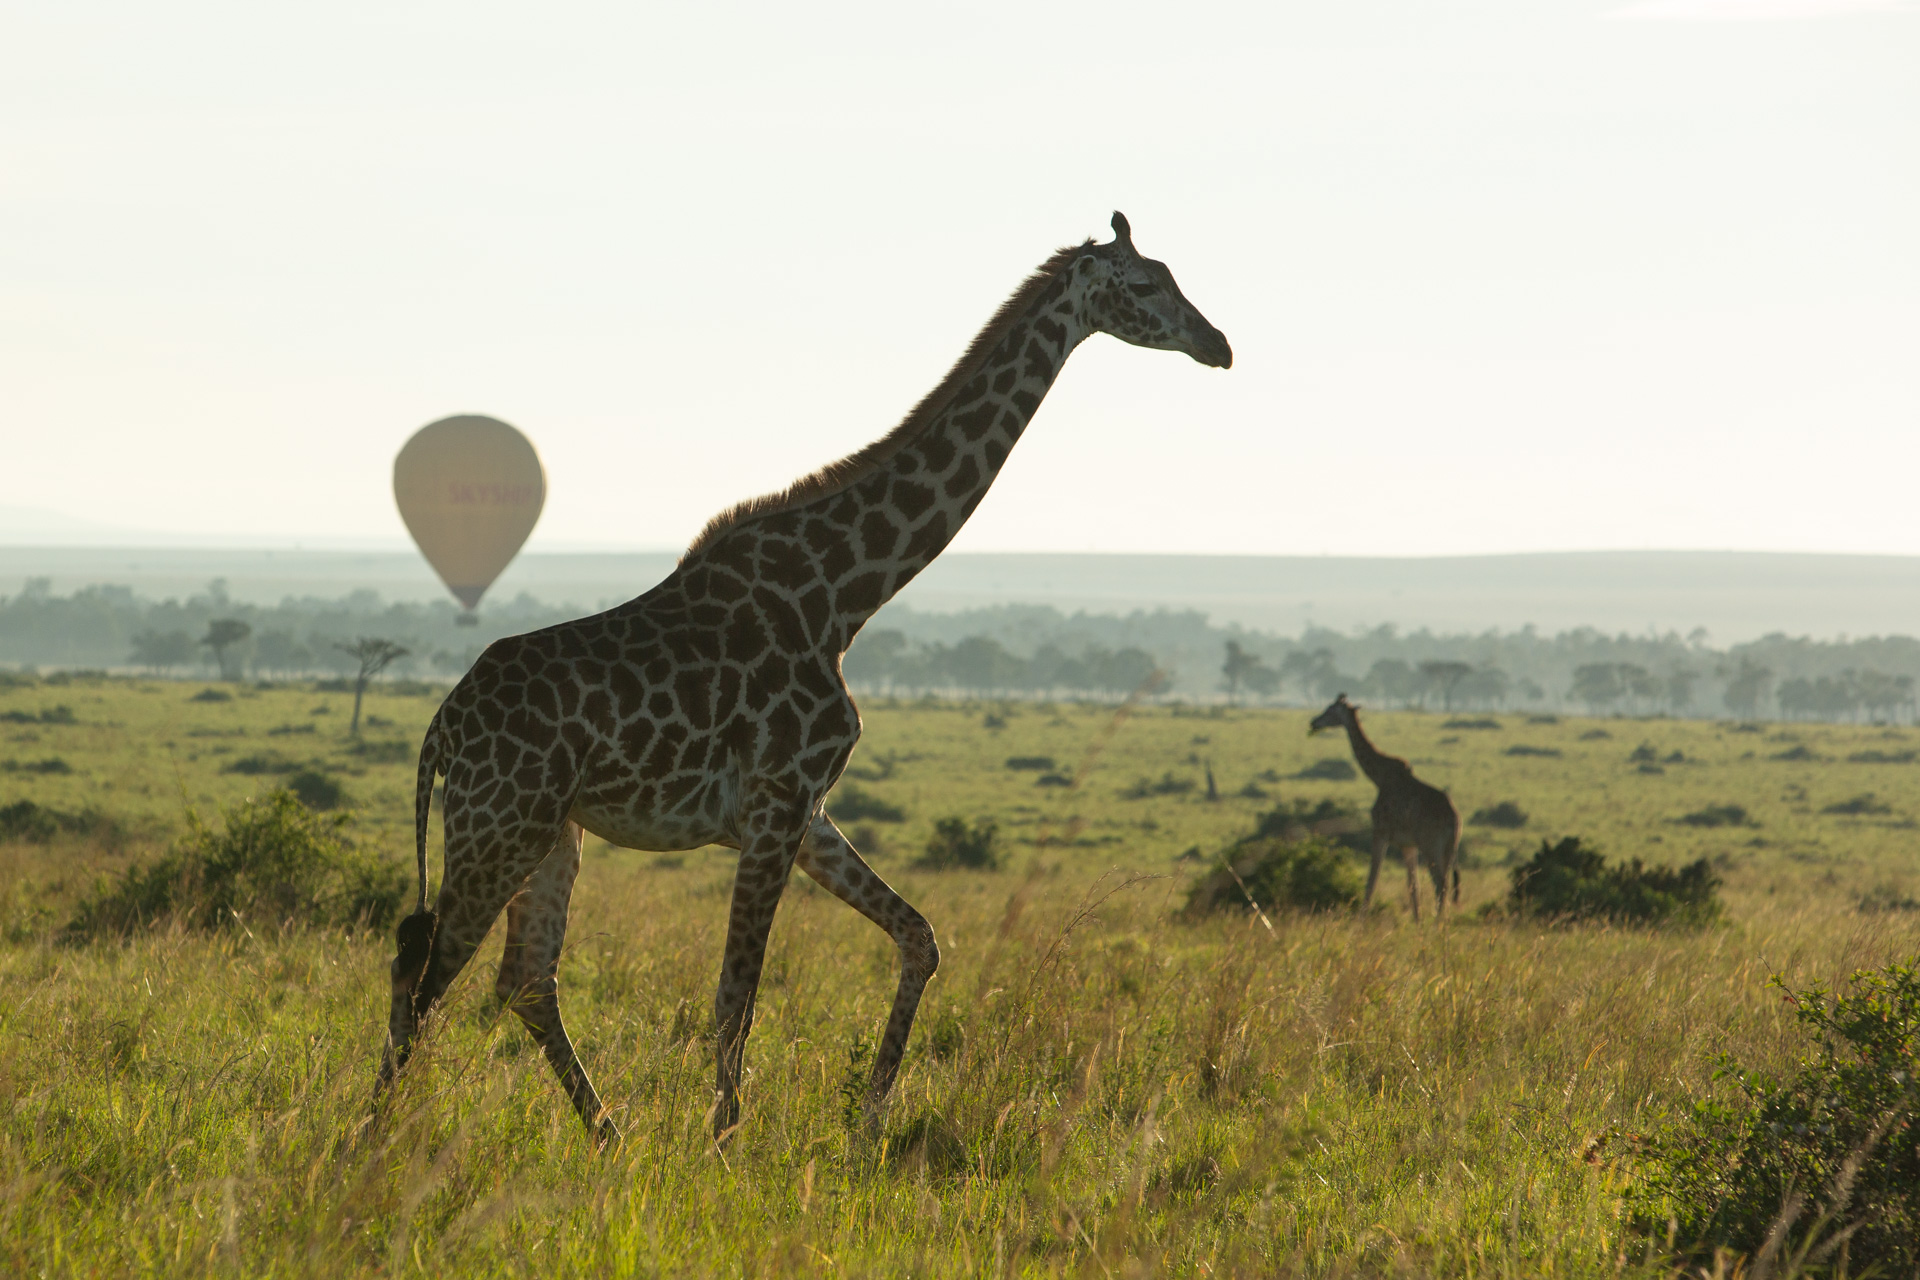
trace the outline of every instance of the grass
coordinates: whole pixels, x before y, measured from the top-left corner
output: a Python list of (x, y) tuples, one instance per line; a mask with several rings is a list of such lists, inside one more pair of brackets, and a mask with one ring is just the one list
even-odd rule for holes
[[(628, 1135), (621, 1149), (596, 1158), (531, 1041), (491, 996), (498, 937), (468, 971), (386, 1112), (367, 1105), (385, 1019), (388, 940), (347, 930), (156, 931), (123, 943), (59, 945), (56, 930), (95, 879), (178, 838), (184, 801), (210, 812), (286, 779), (222, 771), (286, 723), (316, 730), (272, 737), (277, 756), (350, 783), (360, 845), (409, 861), (412, 756), (353, 749), (340, 698), (303, 688), (233, 689), (230, 702), (191, 702), (196, 686), (111, 680), (58, 688), (76, 723), (0, 723), (0, 759), (66, 759), (73, 773), (0, 776), (0, 803), (113, 815), (114, 840), (79, 825), (0, 845), (0, 1089), (0, 1268), (11, 1274), (1043, 1275), (1508, 1274), (1670, 1273), (1663, 1243), (1629, 1235), (1621, 1195), (1631, 1169), (1610, 1135), (1646, 1132), (1696, 1100), (1724, 1095), (1713, 1055), (1780, 1070), (1800, 1051), (1791, 1012), (1765, 982), (1830, 983), (1920, 950), (1920, 912), (1858, 905), (1914, 899), (1910, 849), (1920, 773), (1896, 757), (1920, 734), (1867, 727), (1794, 727), (1812, 760), (1772, 761), (1779, 744), (1712, 723), (1644, 721), (1597, 739), (1590, 719), (1447, 736), (1440, 715), (1370, 714), (1368, 731), (1469, 811), (1508, 799), (1531, 815), (1525, 832), (1473, 829), (1460, 916), (1444, 929), (1411, 925), (1391, 873), (1374, 914), (1178, 916), (1192, 881), (1277, 803), (1368, 805), (1370, 785), (1296, 776), (1325, 754), (1300, 711), (993, 707), (1004, 728), (983, 729), (984, 706), (866, 702), (861, 787), (905, 813), (875, 865), (933, 920), (944, 952), (880, 1138), (846, 1123), (843, 1088), (877, 1035), (894, 979), (892, 948), (873, 927), (797, 875), (775, 930), (750, 1055), (744, 1127), (723, 1153), (704, 1137), (712, 1068), (708, 1028), (732, 865), (719, 851), (663, 860), (590, 841), (562, 972), (563, 1006), (584, 1059)], [(1471, 915), (1506, 892), (1504, 863), (1566, 833), (1663, 866), (1710, 858), (1725, 881), (1726, 924), (1698, 933), (1544, 927)], [(939, 819), (995, 822), (1005, 870), (957, 873), (913, 870)], [(436, 700), (373, 694), (379, 742), (415, 743)], [(1079, 785), (1040, 788), (1008, 759), (1049, 756)], [(1134, 784), (1198, 776), (1209, 759), (1222, 799)], [(1676, 818), (1731, 804), (1759, 826), (1694, 827)], [(1643, 775), (1623, 745), (1645, 741), (1686, 761)], [(0, 709), (39, 713), (54, 690), (0, 690)], [(1870, 792), (1891, 812), (1821, 812)], [(1560, 755), (1506, 756), (1513, 734)], [(1269, 798), (1234, 794), (1257, 777)]]

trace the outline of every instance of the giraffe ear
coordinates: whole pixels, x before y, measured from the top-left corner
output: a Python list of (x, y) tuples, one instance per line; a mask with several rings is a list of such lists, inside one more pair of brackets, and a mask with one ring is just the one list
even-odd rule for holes
[(1130, 226), (1124, 214), (1116, 210), (1112, 215), (1110, 225), (1116, 236), (1116, 243), (1124, 243), (1131, 249), (1131, 239)]

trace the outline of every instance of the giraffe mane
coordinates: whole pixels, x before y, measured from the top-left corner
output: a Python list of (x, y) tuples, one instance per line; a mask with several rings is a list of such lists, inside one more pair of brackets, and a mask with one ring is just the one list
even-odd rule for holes
[(1095, 243), (1091, 238), (1079, 245), (1063, 247), (1041, 264), (1001, 305), (941, 381), (889, 432), (858, 450), (792, 482), (783, 489), (737, 503), (711, 518), (683, 555), (681, 562), (712, 545), (724, 534), (750, 520), (787, 511), (841, 491), (867, 477), (927, 430), (994, 350), (1010, 328), (1066, 266)]

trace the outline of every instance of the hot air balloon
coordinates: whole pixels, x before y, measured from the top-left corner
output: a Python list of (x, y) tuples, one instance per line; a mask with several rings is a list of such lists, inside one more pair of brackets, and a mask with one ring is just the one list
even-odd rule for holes
[(490, 585), (515, 556), (538, 520), (545, 498), (545, 474), (532, 444), (515, 427), (482, 415), (458, 415), (437, 420), (416, 432), (401, 449), (394, 462), (394, 493), (399, 512), (422, 553), (466, 611), (456, 620), (464, 626), (478, 623), (473, 611)]

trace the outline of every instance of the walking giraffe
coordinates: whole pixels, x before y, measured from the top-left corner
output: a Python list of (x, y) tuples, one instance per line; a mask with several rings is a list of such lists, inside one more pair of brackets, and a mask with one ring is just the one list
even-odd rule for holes
[[(865, 863), (821, 807), (859, 738), (860, 719), (841, 675), (841, 659), (863, 624), (947, 546), (981, 500), (1075, 346), (1097, 331), (1224, 369), (1232, 363), (1229, 343), (1183, 296), (1165, 265), (1138, 256), (1123, 215), (1113, 215), (1114, 242), (1057, 251), (1005, 302), (949, 373), (888, 435), (776, 493), (740, 504), (712, 519), (665, 581), (619, 608), (492, 644), (444, 700), (425, 733), (415, 794), (420, 909), (400, 923), (382, 1087), (405, 1062), (419, 1027), (506, 907), (507, 939), (495, 990), (528, 1027), (598, 1142), (619, 1134), (575, 1053), (558, 1008), (557, 971), (584, 829), (622, 847), (666, 851), (720, 844), (740, 853), (715, 1004), (717, 1138), (738, 1124), (742, 1056), (772, 922), (793, 865), (888, 932), (900, 951), (901, 975), (865, 1097), (867, 1115), (877, 1117), (897, 1072), (922, 992), (940, 960), (933, 928)], [(433, 910), (426, 906), (428, 807), (436, 775), (444, 774), (444, 878)]]
[(1453, 901), (1457, 907), (1459, 888), (1457, 859), (1460, 831), (1459, 813), (1446, 793), (1415, 778), (1407, 760), (1377, 751), (1361, 728), (1357, 709), (1342, 692), (1310, 725), (1309, 734), (1336, 727), (1346, 730), (1356, 762), (1378, 789), (1372, 812), (1372, 856), (1363, 905), (1370, 906), (1387, 847), (1399, 847), (1406, 862), (1407, 881), (1413, 918), (1419, 920), (1416, 860), (1423, 857), (1435, 885), (1435, 919), (1443, 918), (1449, 874), (1452, 879)]

